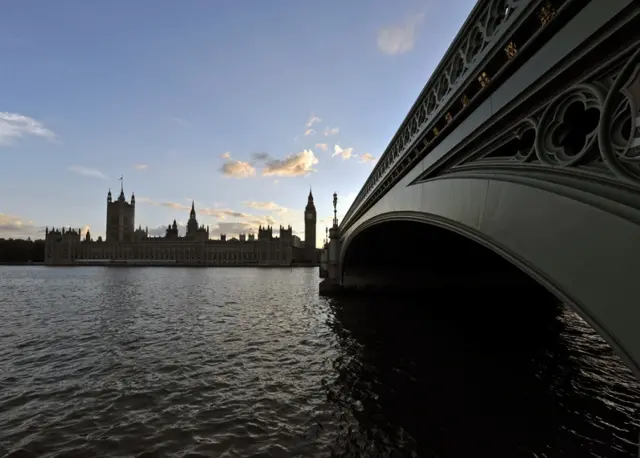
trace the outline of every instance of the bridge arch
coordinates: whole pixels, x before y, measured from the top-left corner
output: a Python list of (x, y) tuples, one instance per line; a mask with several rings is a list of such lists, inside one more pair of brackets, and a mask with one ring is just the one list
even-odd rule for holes
[(563, 301), (568, 299), (562, 296), (561, 290), (533, 266), (510, 251), (490, 240), (481, 233), (463, 225), (433, 215), (412, 211), (398, 211), (377, 215), (361, 225), (343, 241), (340, 262), (340, 281), (343, 286), (394, 292), (406, 292), (458, 287), (462, 285), (479, 287), (492, 286), (523, 288), (543, 288)]
[[(386, 232), (384, 225), (412, 224), (431, 234), (437, 232), (455, 234), (470, 247), (476, 245), (514, 266), (507, 274), (517, 282), (526, 277), (541, 286), (577, 312), (611, 345), (635, 374), (640, 378), (640, 306), (636, 302), (640, 294), (640, 260), (633, 254), (640, 252), (640, 214), (619, 199), (612, 200), (609, 193), (596, 193), (588, 187), (565, 187), (547, 180), (505, 176), (492, 172), (490, 176), (451, 175), (417, 184), (402, 183), (390, 191), (357, 221), (344, 228), (341, 234), (338, 280), (345, 287), (361, 283), (360, 272), (353, 273), (353, 255), (362, 241), (375, 253), (376, 247), (366, 240), (368, 234)], [(412, 250), (418, 256), (425, 253), (411, 247), (408, 241), (395, 242), (399, 250)], [(383, 275), (372, 278), (377, 285), (385, 284)], [(385, 227), (392, 243), (391, 225)]]

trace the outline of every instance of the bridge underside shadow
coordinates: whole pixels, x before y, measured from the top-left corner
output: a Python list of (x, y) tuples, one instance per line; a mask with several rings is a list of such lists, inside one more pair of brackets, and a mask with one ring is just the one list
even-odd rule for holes
[(441, 227), (414, 221), (388, 221), (373, 225), (355, 236), (347, 248), (342, 265), (342, 284), (345, 290), (363, 293), (398, 295), (440, 294), (455, 296), (491, 295), (495, 297), (512, 297), (512, 292), (523, 298), (553, 298), (551, 294), (531, 277), (499, 255), (473, 240)]

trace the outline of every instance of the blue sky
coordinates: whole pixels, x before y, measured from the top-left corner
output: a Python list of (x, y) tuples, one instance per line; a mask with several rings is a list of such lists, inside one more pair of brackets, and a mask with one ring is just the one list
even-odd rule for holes
[(112, 0), (102, 2), (21, 0), (3, 2), (0, 8), (0, 204), (0, 237), (36, 237), (45, 226), (91, 227), (92, 236), (104, 235), (106, 194), (109, 188), (118, 194), (122, 175), (126, 195), (136, 192), (136, 222), (152, 230), (175, 219), (185, 224), (191, 200), (195, 200), (200, 222), (211, 227), (212, 234), (235, 234), (263, 223), (290, 225), (303, 236), (303, 211), (310, 185), (318, 208), (318, 242), (332, 214), (332, 192), (339, 194), (339, 214), (344, 214), (475, 3), (471, 0), (329, 0), (321, 2), (285, 0), (208, 1)]

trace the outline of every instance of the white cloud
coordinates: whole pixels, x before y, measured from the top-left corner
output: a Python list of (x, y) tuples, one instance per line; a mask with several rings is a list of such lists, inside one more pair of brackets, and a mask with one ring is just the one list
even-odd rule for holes
[(339, 133), (339, 128), (332, 128), (326, 127), (324, 131), (324, 136), (326, 136), (335, 135)]
[(133, 166), (137, 170), (147, 170), (149, 166), (147, 165), (149, 164), (140, 163)]
[(309, 128), (305, 130), (304, 135), (304, 136), (308, 136), (314, 134), (315, 132), (315, 130), (311, 128)]
[(266, 165), (262, 172), (262, 176), (277, 176), (286, 177), (303, 176), (313, 172), (312, 166), (318, 163), (318, 159), (311, 149), (306, 149), (298, 153), (292, 154), (281, 160), (274, 159), (267, 161)]
[(43, 238), (44, 234), (44, 228), (35, 226), (32, 221), (29, 221), (17, 216), (1, 213), (0, 214), (0, 238), (16, 238), (25, 239), (29, 237), (33, 239)]
[(377, 42), (379, 50), (384, 54), (390, 55), (401, 54), (411, 51), (413, 49), (417, 36), (418, 29), (424, 18), (425, 13), (410, 16), (404, 23), (396, 24), (381, 28), (378, 32)]
[(254, 166), (247, 162), (242, 161), (229, 158), (225, 164), (221, 168), (222, 173), (227, 177), (240, 178), (248, 178), (256, 175), (256, 170)]
[(231, 156), (230, 152), (226, 152), (221, 155), (222, 158), (227, 159), (231, 158)]
[(359, 162), (363, 163), (368, 162), (372, 162), (378, 159), (369, 153), (364, 153), (359, 156)]
[[(196, 210), (197, 214), (214, 217), (219, 219), (236, 218), (249, 218), (253, 215), (229, 209), (209, 208), (196, 206)], [(192, 206), (173, 201), (157, 201), (147, 197), (139, 197), (136, 202), (150, 205), (188, 212), (189, 212)]]
[(81, 175), (99, 178), (105, 180), (109, 178), (98, 169), (84, 167), (82, 166), (74, 165), (69, 167), (69, 170), (73, 172)]
[(315, 124), (322, 121), (322, 119), (318, 117), (313, 114), (311, 114), (309, 119), (306, 124), (306, 127), (309, 128), (313, 126)]
[(325, 143), (316, 143), (315, 147), (323, 151), (327, 151), (328, 149), (328, 145)]
[[(216, 238), (223, 233), (229, 238), (240, 233), (255, 233), (260, 225), (270, 225), (275, 228), (280, 224), (285, 226), (304, 223), (299, 212), (292, 212), (288, 209), (272, 202), (260, 202), (248, 201), (243, 204), (255, 209), (271, 213), (269, 214), (255, 215), (241, 211), (230, 209), (206, 208), (199, 208), (196, 204), (196, 211), (199, 216), (199, 223), (210, 227), (210, 236)], [(185, 205), (172, 201), (158, 201), (144, 197), (136, 199), (142, 203), (182, 211), (185, 217), (191, 205)], [(166, 225), (149, 229), (149, 234), (155, 236), (165, 236)], [(180, 234), (184, 234), (184, 224), (177, 222)], [(207, 221), (207, 216), (216, 219), (211, 223)], [(277, 229), (273, 235), (278, 236)], [(175, 216), (171, 216), (168, 220), (172, 220)]]
[(55, 140), (56, 136), (52, 131), (43, 126), (43, 124), (33, 118), (15, 113), (4, 112), (0, 112), (0, 145), (10, 144), (13, 140), (27, 136), (33, 136), (42, 137), (51, 140)]
[(347, 160), (351, 158), (353, 154), (353, 148), (344, 148), (346, 149), (341, 148), (338, 144), (334, 144), (334, 152), (331, 157), (339, 156), (337, 155), (341, 156), (343, 160)]
[[(148, 229), (148, 233), (150, 237), (164, 237), (166, 234), (166, 230), (169, 225), (163, 225)], [(178, 229), (178, 234), (183, 236), (186, 232), (186, 226), (181, 222), (176, 221), (176, 225)]]
[(289, 209), (285, 207), (279, 205), (273, 202), (246, 201), (242, 203), (251, 208), (262, 210), (275, 211), (281, 213), (285, 213), (289, 211)]

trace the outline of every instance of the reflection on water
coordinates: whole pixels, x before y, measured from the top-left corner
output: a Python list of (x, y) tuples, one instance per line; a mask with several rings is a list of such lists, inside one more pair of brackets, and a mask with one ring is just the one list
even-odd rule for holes
[(316, 269), (136, 269), (0, 267), (0, 440), (0, 456), (216, 456), (227, 457), (294, 456), (555, 457), (636, 457), (638, 428), (635, 418), (639, 386), (604, 342), (573, 313), (539, 299), (499, 301), (494, 298), (429, 297), (418, 301), (395, 298), (326, 300), (318, 297)]
[[(330, 325), (338, 337), (340, 352), (333, 365), (336, 375), (326, 386), (330, 400), (339, 405), (344, 424), (338, 437), (336, 455), (346, 453), (355, 456), (401, 456), (456, 457), (480, 456), (531, 457), (631, 457), (637, 454), (638, 425), (635, 419), (638, 396), (638, 385), (632, 375), (612, 353), (611, 348), (574, 314), (565, 308), (539, 303), (528, 305), (509, 301), (502, 305), (489, 301), (452, 307), (455, 302), (440, 301), (436, 303), (349, 299), (334, 303)], [(349, 427), (351, 417), (357, 421), (357, 427)]]

